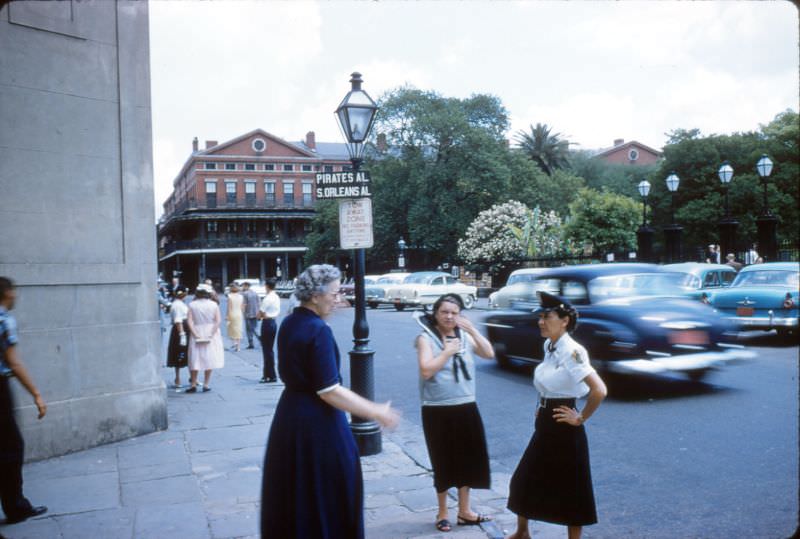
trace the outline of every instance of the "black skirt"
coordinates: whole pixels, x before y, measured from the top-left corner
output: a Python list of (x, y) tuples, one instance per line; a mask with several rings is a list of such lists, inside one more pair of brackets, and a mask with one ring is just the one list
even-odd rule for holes
[(535, 430), (527, 448), (511, 479), (509, 491), (508, 509), (517, 515), (530, 519), (571, 526), (582, 526), (597, 523), (597, 518), (592, 483), (587, 438), (583, 425), (577, 427), (564, 423), (557, 423), (552, 416), (553, 409), (541, 408), (535, 421)]
[(452, 487), (465, 487), (487, 489), (491, 486), (489, 461), (485, 433), (481, 417), (476, 402), (466, 404), (447, 406), (422, 406), (422, 422), (426, 443), (434, 474), (434, 486), (437, 492), (443, 492)]
[[(168, 345), (167, 356), (167, 367), (176, 367), (180, 368), (188, 366), (188, 361), (187, 346), (180, 346), (180, 332), (177, 326), (173, 324)], [(188, 341), (188, 334), (187, 336), (187, 343)], [(185, 323), (181, 323), (185, 326)]]

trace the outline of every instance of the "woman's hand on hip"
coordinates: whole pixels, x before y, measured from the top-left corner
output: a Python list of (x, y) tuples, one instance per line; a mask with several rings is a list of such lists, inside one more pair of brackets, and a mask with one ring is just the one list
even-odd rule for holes
[(553, 413), (553, 416), (557, 422), (564, 423), (577, 427), (583, 424), (583, 416), (575, 409), (563, 405), (556, 408)]

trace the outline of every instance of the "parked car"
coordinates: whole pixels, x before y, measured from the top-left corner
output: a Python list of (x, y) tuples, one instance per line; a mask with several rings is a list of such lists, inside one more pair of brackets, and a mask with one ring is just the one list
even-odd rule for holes
[(712, 297), (711, 304), (715, 310), (727, 319), (746, 329), (768, 330), (775, 329), (782, 334), (796, 332), (798, 327), (798, 293), (800, 266), (797, 262), (776, 262), (748, 265), (741, 270), (729, 288), (716, 292)]
[(516, 270), (511, 273), (505, 286), (494, 292), (489, 295), (489, 308), (493, 309), (520, 308), (529, 308), (538, 302), (536, 293), (539, 289), (537, 285), (536, 277), (544, 272), (546, 268), (525, 268)]
[(691, 262), (685, 263), (667, 264), (661, 267), (666, 272), (675, 274), (675, 285), (683, 290), (684, 295), (710, 304), (710, 299), (715, 291), (729, 287), (737, 275), (737, 271), (733, 267), (723, 264), (715, 264)]
[[(341, 284), (340, 288), (340, 292), (343, 298), (352, 306), (355, 304), (355, 281), (351, 279), (345, 283)], [(365, 275), (364, 279), (365, 283), (365, 293), (367, 287), (376, 283), (379, 276), (375, 275)]]
[[(710, 370), (730, 361), (753, 357), (753, 353), (734, 343), (736, 333), (734, 325), (715, 313), (709, 305), (672, 295), (653, 295), (653, 283), (664, 279), (664, 272), (656, 265), (619, 263), (550, 268), (537, 277), (540, 288), (564, 298), (575, 306), (579, 314), (578, 323), (574, 336), (588, 351), (593, 363), (601, 370), (624, 373), (680, 373), (698, 381)], [(496, 311), (486, 318), (487, 333), (499, 363), (508, 367), (513, 361), (537, 363), (543, 359), (543, 341), (538, 326), (538, 316), (530, 311)]]
[(374, 283), (367, 286), (365, 284), (365, 295), (367, 304), (370, 308), (375, 309), (381, 304), (386, 303), (386, 297), (387, 289), (393, 285), (401, 284), (410, 273), (400, 272), (395, 273), (390, 273), (379, 276)]
[(409, 306), (415, 307), (433, 304), (442, 295), (448, 293), (458, 294), (462, 299), (466, 309), (472, 309), (477, 295), (477, 287), (463, 284), (450, 274), (436, 271), (413, 272), (405, 278), (403, 283), (390, 286), (387, 290), (385, 302), (393, 304), (396, 310), (401, 311)]
[[(260, 279), (248, 278), (239, 278), (232, 281), (241, 289), (242, 285), (246, 282), (250, 284), (250, 288), (258, 295), (259, 299), (263, 299), (266, 295), (266, 289), (265, 285), (261, 283)], [(226, 296), (229, 292), (229, 286), (226, 286), (224, 290)]]

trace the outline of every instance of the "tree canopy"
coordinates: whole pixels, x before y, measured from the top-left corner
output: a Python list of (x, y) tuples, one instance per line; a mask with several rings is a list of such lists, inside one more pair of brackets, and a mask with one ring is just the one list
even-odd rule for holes
[(570, 205), (570, 219), (566, 226), (566, 237), (578, 244), (590, 243), (595, 253), (617, 252), (621, 250), (634, 250), (636, 245), (636, 234), (640, 205), (630, 198), (607, 191), (600, 192), (589, 188), (581, 188), (577, 197)]
[(552, 129), (545, 124), (538, 123), (534, 126), (530, 125), (530, 132), (519, 131), (515, 137), (519, 149), (527, 156), (535, 162), (544, 173), (551, 177), (556, 170), (569, 167), (569, 150), (570, 142), (562, 138), (561, 133), (551, 133)]

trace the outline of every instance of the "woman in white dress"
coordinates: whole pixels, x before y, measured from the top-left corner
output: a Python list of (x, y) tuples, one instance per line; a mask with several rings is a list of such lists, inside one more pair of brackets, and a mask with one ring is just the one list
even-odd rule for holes
[(203, 392), (210, 391), (209, 383), (213, 369), (223, 368), (224, 364), (224, 350), (220, 331), (221, 315), (218, 304), (210, 300), (212, 290), (207, 284), (199, 284), (196, 290), (195, 299), (188, 306), (187, 324), (190, 332), (189, 345), (189, 365), (191, 377), (191, 386), (185, 393), (197, 393), (197, 379), (199, 370), (204, 370)]
[(232, 284), (228, 296), (226, 321), (228, 326), (226, 327), (228, 336), (232, 341), (232, 349), (237, 352), (240, 351), (240, 342), (242, 337), (242, 333), (244, 304), (244, 297), (239, 293), (239, 289), (236, 284)]

